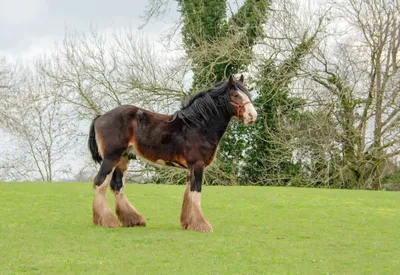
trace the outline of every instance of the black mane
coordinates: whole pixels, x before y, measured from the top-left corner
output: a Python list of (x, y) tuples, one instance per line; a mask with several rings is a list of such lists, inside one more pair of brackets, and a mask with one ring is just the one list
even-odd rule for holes
[(226, 114), (224, 115), (229, 116), (233, 114), (233, 108), (230, 103), (229, 94), (229, 81), (222, 81), (214, 86), (191, 97), (186, 101), (182, 103), (181, 109), (173, 114), (173, 121), (177, 118), (182, 119), (185, 123), (197, 125), (197, 126), (204, 125), (204, 123), (209, 122), (212, 118), (221, 114)]

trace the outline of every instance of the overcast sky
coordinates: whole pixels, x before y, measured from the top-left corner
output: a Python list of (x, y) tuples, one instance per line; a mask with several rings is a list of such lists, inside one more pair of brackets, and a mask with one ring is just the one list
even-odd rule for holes
[[(56, 40), (61, 40), (64, 36), (66, 29), (70, 30), (87, 31), (92, 24), (96, 29), (100, 31), (111, 26), (119, 28), (130, 26), (136, 27), (143, 23), (141, 17), (144, 13), (148, 0), (115, 0), (111, 1), (101, 0), (0, 0), (0, 56), (5, 55), (11, 57), (21, 57), (32, 56), (39, 52), (45, 51), (50, 48)], [(147, 25), (142, 32), (152, 36), (156, 36), (162, 31), (164, 26), (172, 22), (173, 18), (178, 16), (175, 8), (171, 8), (171, 11), (165, 19), (161, 21)]]

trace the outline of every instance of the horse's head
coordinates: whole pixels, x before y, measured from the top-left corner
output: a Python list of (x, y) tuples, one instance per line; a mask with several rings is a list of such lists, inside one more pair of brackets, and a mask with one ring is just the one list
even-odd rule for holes
[(231, 75), (229, 78), (229, 92), (230, 102), (234, 110), (235, 116), (240, 120), (246, 125), (253, 124), (257, 117), (257, 113), (254, 107), (249, 93), (244, 85), (244, 78), (242, 74), (238, 81)]

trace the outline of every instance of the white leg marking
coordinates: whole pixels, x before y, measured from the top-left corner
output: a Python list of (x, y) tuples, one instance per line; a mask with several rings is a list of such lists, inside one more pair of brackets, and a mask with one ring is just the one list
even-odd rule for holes
[(201, 193), (196, 191), (190, 191), (189, 193), (189, 197), (191, 201), (195, 204), (199, 206), (201, 205)]

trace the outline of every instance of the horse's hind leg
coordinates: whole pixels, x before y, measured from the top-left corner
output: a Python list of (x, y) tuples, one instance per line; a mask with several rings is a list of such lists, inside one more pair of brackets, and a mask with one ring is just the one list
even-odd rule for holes
[(140, 226), (146, 226), (146, 223), (143, 217), (129, 201), (126, 196), (124, 192), (125, 177), (129, 162), (129, 156), (123, 156), (118, 164), (115, 169), (111, 182), (111, 188), (114, 194), (116, 207), (116, 211), (118, 218), (121, 222), (123, 226), (127, 227)]
[(93, 205), (93, 224), (108, 227), (119, 227), (119, 224), (116, 218), (112, 212), (107, 202), (106, 195), (106, 191), (109, 184), (112, 178), (115, 167), (116, 162), (104, 159), (102, 163), (101, 167), (97, 175), (94, 180), (95, 188), (95, 193)]

